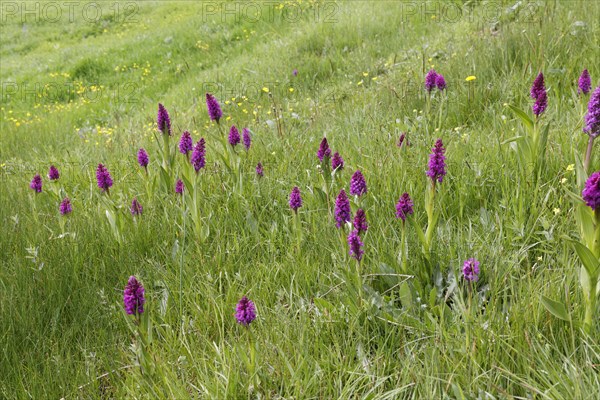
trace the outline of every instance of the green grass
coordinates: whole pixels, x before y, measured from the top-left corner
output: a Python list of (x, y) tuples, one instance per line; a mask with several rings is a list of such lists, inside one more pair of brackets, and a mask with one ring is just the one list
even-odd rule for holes
[[(103, 16), (98, 23), (87, 22), (76, 7), (74, 21), (20, 20), (20, 15), (0, 19), (0, 76), (3, 91), (0, 112), (1, 235), (0, 244), (0, 398), (332, 398), (397, 399), (474, 398), (597, 399), (600, 395), (600, 347), (598, 318), (592, 336), (550, 315), (540, 302), (541, 295), (566, 302), (576, 321), (583, 317), (578, 261), (566, 238), (580, 237), (568, 191), (579, 192), (575, 172), (566, 168), (584, 153), (587, 137), (581, 132), (584, 104), (577, 96), (576, 81), (582, 69), (588, 67), (595, 88), (600, 80), (600, 4), (592, 1), (524, 2), (520, 10), (508, 11), (515, 3), (476, 1), (427, 4), (437, 18), (423, 12), (424, 4), (395, 1), (302, 2), (305, 12), (297, 22), (286, 21), (277, 10), (257, 21), (205, 14), (201, 2), (139, 2), (126, 24), (102, 2)], [(402, 192), (410, 192), (415, 204), (415, 219), (424, 225), (427, 157), (439, 136), (447, 147), (448, 174), (440, 186), (440, 216), (432, 258), (438, 283), (422, 283), (419, 304), (400, 303), (400, 221), (395, 218), (395, 204)], [(323, 135), (347, 163), (330, 196), (346, 187), (353, 171), (361, 168), (370, 190), (363, 201), (369, 224), (362, 267), (366, 302), (357, 312), (345, 271), (354, 269), (328, 211), (315, 155)], [(209, 237), (200, 241), (176, 196), (159, 187), (147, 192), (145, 183), (157, 178), (161, 158), (153, 135), (158, 102), (169, 109), (176, 139), (184, 129), (208, 140), (207, 167), (198, 178), (199, 208)], [(550, 103), (541, 123), (551, 123), (545, 167), (537, 189), (521, 170), (507, 140), (521, 133), (521, 125), (506, 103), (530, 112), (529, 88), (539, 70), (545, 73)], [(122, 289), (132, 274), (145, 284), (154, 339), (149, 350), (157, 369), (150, 382), (142, 373), (129, 346), (134, 339), (122, 310)], [(209, 89), (223, 105), (223, 125), (251, 128), (254, 142), (247, 155), (238, 149), (244, 187), (239, 190), (219, 157), (218, 129), (208, 119), (203, 96)], [(124, 221), (122, 244), (117, 241), (105, 216), (106, 198), (95, 185), (96, 164), (105, 163), (116, 181), (109, 196)], [(470, 306), (460, 272), (463, 261), (471, 256), (481, 260), (482, 276), (476, 287), (483, 295)], [(433, 65), (449, 82), (443, 106), (437, 93), (428, 114), (422, 78)], [(235, 323), (235, 303), (245, 294), (257, 304), (258, 317), (248, 330)], [(300, 210), (302, 239), (299, 251), (287, 197), (293, 186), (300, 186), (305, 204)], [(422, 272), (426, 265), (415, 231), (408, 227), (410, 274)], [(62, 232), (58, 188), (72, 199), (74, 210)], [(135, 154), (141, 146), (150, 153), (149, 179), (137, 166)], [(44, 192), (34, 196), (28, 185), (35, 172), (44, 178)], [(128, 208), (136, 195), (145, 213), (134, 222)], [(283, 135), (273, 125), (272, 100), (282, 112)], [(60, 168), (61, 180), (52, 184), (45, 176), (51, 163)], [(408, 131), (411, 147), (403, 152), (395, 144), (401, 132)], [(461, 18), (440, 11), (451, 4), (464, 10)], [(256, 180), (253, 169), (260, 160), (265, 167), (265, 178)], [(178, 154), (174, 175), (182, 173), (185, 158)], [(253, 369), (249, 348), (257, 348)], [(600, 166), (596, 153), (591, 170)]]

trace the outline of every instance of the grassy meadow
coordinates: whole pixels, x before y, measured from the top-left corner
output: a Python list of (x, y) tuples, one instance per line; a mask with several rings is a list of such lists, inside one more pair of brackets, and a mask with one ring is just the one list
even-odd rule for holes
[[(583, 188), (581, 164), (589, 138), (582, 130), (590, 95), (578, 95), (577, 80), (587, 67), (595, 89), (600, 81), (600, 1), (333, 1), (296, 0), (280, 2), (160, 1), (81, 2), (71, 6), (58, 2), (0, 2), (0, 178), (0, 398), (13, 399), (568, 399), (600, 399), (600, 311), (597, 306), (591, 330), (582, 329), (585, 301), (580, 282), (581, 263), (571, 242), (581, 240), (577, 202)], [(348, 226), (336, 227), (334, 207), (340, 189), (348, 190), (354, 171), (364, 174), (368, 191), (360, 197), (350, 196), (352, 212), (364, 209), (369, 227), (362, 235), (364, 255), (359, 263), (348, 253)], [(195, 142), (206, 139), (206, 166), (196, 174), (176, 145), (186, 129)], [(123, 290), (132, 274), (144, 285), (146, 300), (142, 316), (124, 313)], [(527, 117), (548, 137), (544, 152), (524, 160), (517, 137), (528, 135)], [(446, 177), (434, 187), (426, 174), (431, 149), (440, 137), (446, 149)], [(530, 88), (539, 71), (544, 74), (549, 106), (539, 118), (533, 118)], [(334, 173), (316, 157), (323, 136), (344, 159), (344, 168)], [(244, 295), (255, 303), (257, 318), (247, 327), (235, 321), (236, 304)], [(157, 127), (158, 102), (166, 106), (173, 126), (167, 154)], [(250, 150), (224, 142), (231, 125), (251, 130)], [(415, 204), (410, 223), (396, 217), (396, 202), (407, 191)], [(430, 68), (444, 75), (448, 87), (427, 93), (423, 82)], [(480, 277), (475, 283), (463, 279), (462, 264), (471, 257), (480, 261)], [(97, 187), (96, 168), (102, 162), (115, 181), (108, 194)], [(223, 114), (218, 124), (208, 117), (205, 95), (208, 91), (219, 101)], [(566, 305), (567, 322), (550, 313), (541, 299), (551, 299)], [(304, 200), (296, 215), (288, 205), (290, 191), (297, 185)], [(430, 248), (425, 249), (418, 230), (432, 225)], [(141, 147), (149, 153), (147, 173), (138, 164), (136, 155)], [(64, 197), (70, 198), (73, 212), (62, 216), (58, 207)], [(600, 170), (598, 143), (591, 158), (590, 172)], [(44, 181), (41, 194), (29, 188), (35, 173)], [(143, 207), (142, 215), (132, 216), (130, 207), (134, 196)], [(60, 179), (51, 182), (46, 174), (52, 164), (60, 171)], [(182, 197), (173, 190), (178, 177), (186, 183)], [(434, 206), (437, 223), (431, 224), (428, 204)], [(397, 146), (402, 132), (411, 146)], [(257, 163), (263, 164), (264, 177), (256, 176)]]

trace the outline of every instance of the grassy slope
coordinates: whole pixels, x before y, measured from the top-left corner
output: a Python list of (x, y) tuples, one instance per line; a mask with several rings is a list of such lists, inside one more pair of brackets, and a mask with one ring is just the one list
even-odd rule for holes
[[(494, 35), (480, 14), (485, 4), (475, 10), (475, 18), (442, 23), (420, 13), (404, 22), (404, 2), (340, 2), (335, 23), (313, 23), (311, 16), (293, 24), (282, 21), (203, 23), (197, 3), (145, 3), (135, 15), (138, 22), (124, 25), (107, 17), (101, 24), (76, 23), (2, 23), (1, 82), (73, 84), (88, 90), (99, 83), (103, 90), (96, 101), (83, 101), (62, 89), (60, 102), (19, 97), (2, 98), (0, 159), (3, 179), (0, 214), (5, 232), (0, 241), (0, 332), (2, 355), (0, 393), (9, 398), (99, 397), (103, 390), (116, 397), (152, 390), (137, 387), (139, 376), (128, 368), (96, 380), (97, 376), (129, 365), (129, 335), (120, 311), (121, 289), (130, 274), (140, 275), (153, 299), (148, 308), (163, 326), (154, 353), (191, 392), (207, 393), (209, 398), (246, 397), (250, 383), (244, 361), (245, 332), (233, 322), (232, 311), (238, 297), (247, 293), (258, 305), (259, 321), (251, 327), (259, 349), (259, 386), (252, 389), (264, 396), (346, 398), (353, 396), (439, 398), (442, 392), (473, 397), (483, 393), (549, 398), (593, 398), (598, 391), (599, 342), (550, 317), (538, 301), (542, 294), (580, 304), (574, 259), (561, 235), (577, 236), (566, 188), (575, 189), (574, 175), (565, 169), (586, 141), (580, 131), (582, 113), (573, 85), (581, 69), (587, 67), (597, 85), (600, 33), (597, 22), (600, 11), (597, 3), (537, 3), (533, 16), (503, 17)], [(463, 259), (474, 255), (480, 258), (490, 301), (484, 312), (473, 315), (471, 351), (465, 350), (464, 323), (456, 311), (443, 324), (423, 312), (403, 313), (394, 321), (344, 319), (342, 311), (331, 320), (316, 310), (310, 299), (322, 296), (335, 305), (344, 303), (339, 271), (346, 266), (335, 227), (326, 223), (326, 211), (315, 187), (321, 187), (313, 156), (323, 134), (348, 163), (338, 191), (357, 167), (364, 172), (369, 186), (365, 273), (379, 273), (381, 263), (396, 267), (400, 229), (393, 217), (394, 204), (401, 192), (410, 191), (422, 222), (427, 154), (436, 137), (443, 137), (448, 149), (449, 174), (444, 183), (444, 204), (436, 260), (444, 271), (457, 271)], [(255, 143), (243, 165), (248, 178), (243, 199), (226, 191), (228, 177), (213, 165), (203, 177), (202, 189), (211, 235), (202, 247), (188, 240), (184, 254), (184, 298), (179, 297), (178, 257), (172, 257), (174, 242), (182, 243), (179, 208), (167, 196), (147, 197), (133, 157), (140, 145), (146, 147), (154, 161), (159, 157), (151, 134), (158, 101), (171, 111), (176, 133), (188, 128), (196, 138), (212, 136), (202, 98), (205, 86), (217, 82), (226, 89), (214, 91), (221, 100), (237, 98), (223, 108), (230, 121), (253, 129)], [(529, 107), (528, 88), (538, 70), (545, 71), (551, 104), (545, 118), (552, 121), (548, 163), (534, 232), (525, 230), (517, 207), (532, 201), (525, 182), (520, 182), (509, 145), (499, 145), (519, 127), (504, 102)], [(128, 232), (126, 245), (115, 244), (99, 204), (93, 176), (96, 163), (105, 162), (115, 177), (113, 200), (125, 208), (135, 194), (146, 208), (142, 222)], [(63, 171), (61, 183), (75, 204), (68, 230), (78, 235), (60, 239), (56, 200), (47, 193), (35, 199), (39, 219), (35, 220), (27, 182), (36, 171), (44, 174), (51, 162)], [(426, 104), (421, 88), (424, 65), (442, 71), (450, 85), (440, 130), (421, 116)], [(305, 202), (302, 215), (305, 237), (300, 256), (295, 253), (286, 196), (293, 185), (301, 186)], [(282, 140), (264, 121), (271, 119), (269, 97), (259, 89), (268, 86), (283, 109), (287, 132)], [(400, 131), (410, 130), (413, 147), (401, 156), (395, 144)], [(265, 163), (266, 175), (259, 189), (251, 174), (257, 161)], [(418, 245), (410, 233), (412, 268), (419, 269)], [(159, 313), (159, 303), (168, 291), (167, 310)], [(38, 258), (32, 264), (28, 247), (38, 247)], [(186, 323), (182, 329), (178, 309), (182, 301)], [(478, 76), (470, 85), (463, 81), (469, 74)]]

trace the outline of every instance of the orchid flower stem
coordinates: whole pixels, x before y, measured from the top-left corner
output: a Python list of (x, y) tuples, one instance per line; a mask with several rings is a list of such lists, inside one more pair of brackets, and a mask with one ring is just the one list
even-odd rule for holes
[(224, 152), (224, 156), (228, 154), (228, 145), (227, 136), (224, 134), (223, 129), (220, 123), (217, 123), (217, 125), (219, 132), (219, 138), (221, 139), (223, 146)]
[(344, 262), (346, 262), (348, 255), (348, 248), (347, 239), (346, 226), (344, 223), (339, 229), (339, 235), (341, 246), (343, 250), (342, 255)]
[(32, 215), (34, 216), (34, 220), (37, 225), (39, 221), (37, 209), (37, 193), (34, 193), (32, 197)]
[(301, 230), (300, 217), (297, 210), (294, 210), (294, 228), (296, 236), (296, 248), (298, 256), (300, 254), (301, 242)]
[(401, 242), (401, 246), (402, 268), (402, 272), (407, 275), (407, 268), (408, 270), (407, 261), (408, 256), (407, 252), (406, 233), (406, 229), (404, 221), (402, 221)]
[(163, 139), (163, 165), (165, 169), (165, 170), (170, 171), (170, 166), (171, 168), (170, 161), (170, 153), (169, 140), (169, 136), (168, 134), (164, 134), (162, 135)]
[(442, 95), (439, 109), (438, 118), (437, 129), (441, 129), (443, 113), (444, 97), (444, 95)]
[(182, 290), (183, 282), (183, 274), (184, 256), (186, 233), (186, 222), (185, 209), (185, 205), (182, 201), (182, 218), (183, 222), (182, 237), (182, 241), (179, 274), (179, 307), (181, 322), (183, 325), (183, 288)]
[(356, 259), (356, 272), (357, 288), (359, 299), (359, 309), (363, 308), (362, 307), (363, 301), (363, 297), (362, 278), (360, 264), (360, 260)]
[(255, 376), (256, 370), (256, 351), (252, 334), (250, 329), (247, 325), (246, 330), (247, 335), (248, 339), (248, 343), (250, 355), (250, 374), (252, 378), (252, 379), (256, 380), (257, 377)]
[(431, 107), (431, 92), (427, 94), (426, 99), (426, 115), (430, 115), (429, 114)]
[(594, 312), (596, 307), (597, 299), (596, 291), (593, 288), (597, 285), (597, 281), (592, 282), (595, 284), (590, 291), (588, 295), (585, 300), (586, 304), (585, 314), (584, 319), (584, 325), (583, 323), (584, 330), (587, 334), (591, 334), (592, 330)]
[(432, 185), (430, 186), (429, 195), (426, 204), (426, 208), (428, 219), (428, 223), (427, 228), (425, 234), (425, 252), (428, 259), (430, 258), (430, 253), (433, 234), (435, 230), (434, 199), (435, 201), (435, 181), (432, 181)]
[(593, 146), (593, 143), (595, 138), (592, 136), (590, 136), (587, 147), (584, 162), (584, 171), (587, 173), (589, 169), (590, 165), (591, 158)]
[[(590, 280), (589, 284), (590, 288), (589, 293), (586, 294), (585, 299), (586, 306), (583, 326), (584, 330), (587, 334), (591, 334), (593, 325), (595, 309), (597, 305), (598, 295), (596, 290), (598, 283), (598, 278), (597, 276)], [(590, 250), (596, 258), (600, 256), (600, 208), (594, 211), (595, 228), (594, 235)]]
[(470, 346), (471, 316), (472, 293), (472, 282), (468, 282), (468, 289), (467, 287), (468, 293), (467, 303), (466, 316), (466, 326), (465, 328), (466, 346), (465, 350), (467, 354), (469, 351)]
[(330, 197), (330, 187), (329, 183), (325, 175), (326, 171), (323, 171), (324, 186), (325, 190), (326, 198), (326, 204), (328, 212), (328, 219), (329, 223), (331, 223), (331, 219), (332, 215), (331, 216)]

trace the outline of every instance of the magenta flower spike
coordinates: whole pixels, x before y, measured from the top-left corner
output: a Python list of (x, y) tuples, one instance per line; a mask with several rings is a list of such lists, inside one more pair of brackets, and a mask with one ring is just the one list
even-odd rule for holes
[(183, 194), (185, 186), (184, 185), (183, 181), (180, 179), (178, 179), (175, 186), (175, 193), (181, 195)]
[(298, 187), (297, 186), (292, 189), (292, 190), (289, 197), (289, 206), (296, 214), (298, 209), (298, 208), (302, 207), (302, 200), (300, 191)]
[(396, 205), (396, 217), (402, 219), (403, 223), (408, 216), (413, 214), (413, 202), (410, 197), (408, 193), (405, 192), (399, 199)]
[(61, 215), (67, 215), (71, 213), (72, 211), (72, 206), (69, 198), (67, 197), (63, 199), (60, 204), (59, 209)]
[(130, 211), (133, 216), (141, 215), (143, 212), (143, 208), (142, 206), (137, 199), (137, 198), (134, 197), (131, 204)]
[(205, 155), (206, 157), (205, 141), (202, 137), (197, 143), (193, 150), (191, 158), (191, 162), (193, 166), (196, 173), (198, 173), (201, 169), (205, 167), (206, 163)]
[(256, 318), (256, 311), (255, 304), (249, 299), (244, 295), (237, 304), (236, 309), (235, 317), (238, 323), (245, 326), (249, 326)]
[(433, 69), (431, 69), (427, 74), (425, 78), (425, 86), (426, 90), (430, 93), (437, 85), (437, 76), (438, 76), (437, 72)]
[(222, 116), (222, 111), (220, 106), (218, 102), (215, 97), (211, 94), (210, 93), (206, 93), (206, 100), (207, 108), (210, 119), (215, 121), (219, 124), (219, 121)]
[(48, 177), (50, 181), (58, 180), (60, 176), (58, 169), (53, 165), (51, 165), (48, 173)]
[(326, 138), (323, 138), (320, 144), (317, 154), (318, 159), (322, 162), (323, 162), (325, 158), (326, 161), (330, 158), (331, 154), (331, 150), (329, 147), (328, 142)]
[(354, 230), (348, 235), (349, 254), (358, 261), (361, 261), (364, 251), (362, 248), (364, 246), (361, 240), (357, 230)]
[(228, 141), (231, 146), (234, 147), (238, 144), (239, 144), (241, 139), (240, 136), (239, 132), (236, 126), (232, 125), (229, 132)]
[(134, 276), (130, 276), (127, 285), (125, 286), (123, 299), (124, 303), (124, 307), (127, 314), (132, 315), (141, 315), (144, 311), (143, 307), (145, 303), (145, 291), (143, 286)]
[(355, 216), (353, 223), (353, 228), (357, 231), (359, 235), (367, 231), (368, 229), (368, 224), (366, 218), (366, 214), (364, 210), (362, 209), (358, 209)]
[(397, 144), (397, 147), (403, 148), (404, 147), (408, 147), (410, 146), (410, 142), (408, 140), (407, 135), (406, 133), (402, 133)]
[(171, 123), (169, 115), (165, 107), (160, 103), (158, 105), (157, 122), (157, 126), (159, 131), (163, 134), (171, 136)]
[(30, 183), (30, 188), (33, 190), (37, 193), (41, 193), (42, 191), (42, 180), (40, 175), (38, 174), (36, 174)]
[(438, 89), (442, 91), (446, 89), (446, 82), (444, 77), (442, 74), (438, 74), (436, 77), (436, 85)]
[(464, 262), (462, 270), (464, 279), (470, 282), (475, 282), (479, 279), (480, 267), (480, 262), (474, 258), (470, 258)]
[(592, 86), (590, 74), (587, 69), (584, 69), (581, 74), (578, 81), (578, 93), (588, 94), (591, 89), (591, 84)]
[(98, 164), (96, 171), (97, 184), (100, 189), (104, 192), (108, 193), (110, 188), (113, 184), (112, 178), (109, 172), (103, 164)]
[(333, 171), (340, 170), (340, 171), (344, 169), (344, 161), (343, 159), (337, 151), (333, 156), (331, 162), (332, 169)]
[(336, 227), (339, 228), (345, 226), (346, 222), (350, 222), (352, 217), (350, 203), (346, 193), (344, 189), (342, 189), (337, 197), (335, 204), (335, 208), (334, 213), (336, 221)]
[(445, 149), (443, 146), (442, 139), (438, 139), (435, 144), (430, 155), (427, 174), (432, 180), (433, 184), (437, 181), (441, 183), (446, 173), (445, 166), (446, 168), (445, 159)]
[(533, 106), (532, 107), (533, 112), (536, 117), (539, 117), (546, 109), (548, 104), (547, 99), (547, 95), (546, 91), (541, 91), (543, 92), (540, 92)]
[(356, 170), (354, 174), (352, 175), (350, 183), (350, 195), (360, 196), (367, 193), (367, 188), (365, 179), (363, 175), (360, 170)]
[(137, 156), (138, 164), (147, 171), (147, 167), (149, 163), (149, 158), (147, 153), (144, 148), (140, 148), (137, 154)]
[(191, 135), (189, 131), (184, 131), (181, 136), (178, 147), (179, 147), (179, 152), (184, 155), (189, 156), (189, 152), (193, 151), (193, 141)]
[(594, 91), (591, 96), (589, 102), (588, 107), (588, 111), (585, 117), (585, 125), (583, 131), (591, 137), (595, 138), (600, 135), (600, 84)]
[(251, 137), (250, 130), (247, 128), (243, 128), (242, 135), (242, 141), (244, 146), (247, 152), (250, 149), (252, 140), (251, 141)]
[(531, 98), (535, 100), (539, 97), (542, 92), (546, 92), (544, 78), (542, 71), (536, 77), (532, 85), (530, 92)]
[(583, 199), (588, 206), (591, 207), (594, 212), (597, 212), (600, 208), (600, 170), (590, 175), (585, 184), (582, 194)]

